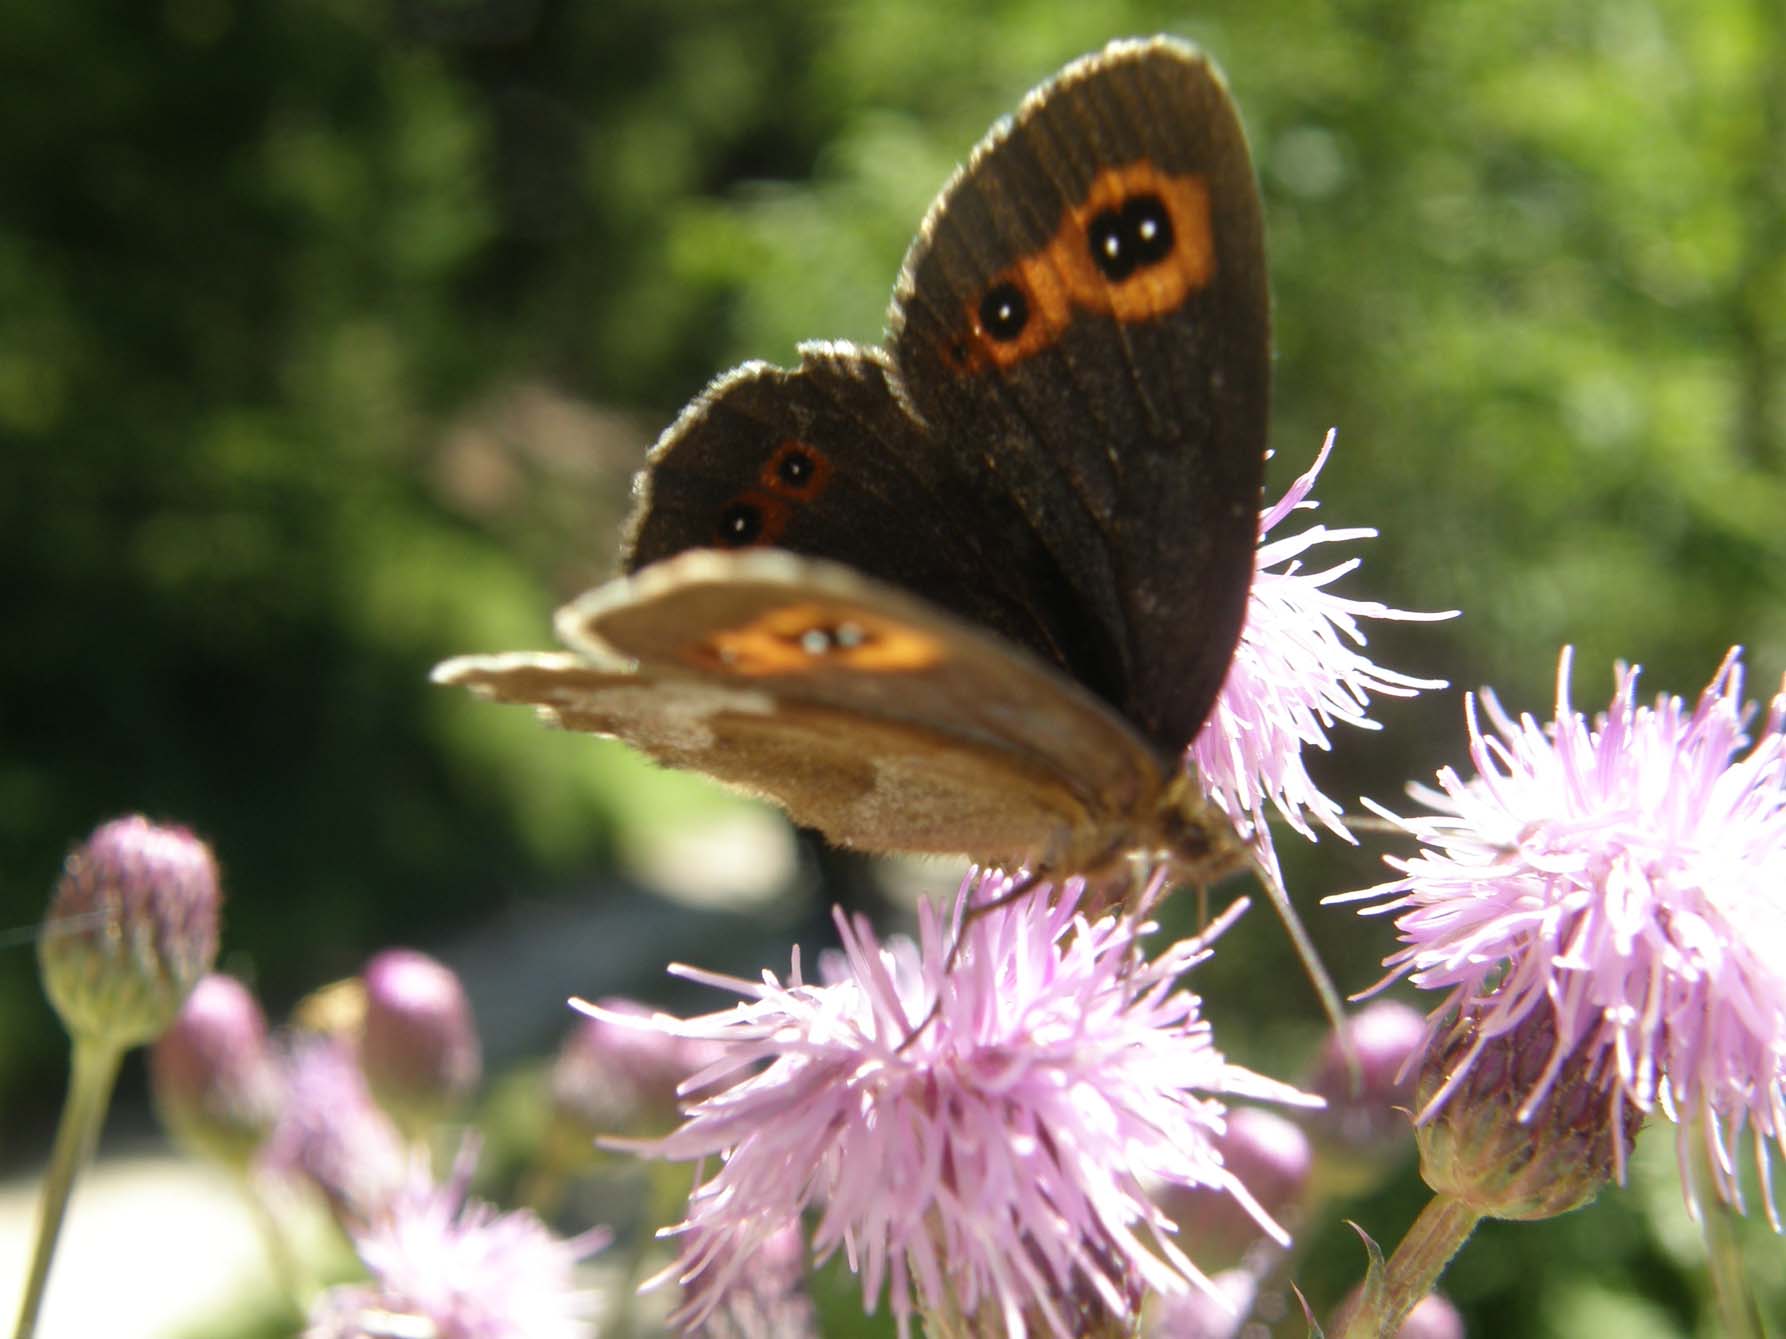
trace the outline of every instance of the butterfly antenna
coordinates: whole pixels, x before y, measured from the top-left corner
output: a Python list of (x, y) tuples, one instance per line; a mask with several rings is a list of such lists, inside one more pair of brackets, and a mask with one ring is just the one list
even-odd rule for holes
[[(1368, 832), (1377, 834), (1406, 837), (1410, 835), (1405, 827), (1375, 813), (1339, 813), (1333, 817), (1344, 828), (1350, 832)], [(1266, 815), (1265, 822), (1284, 830), (1295, 831), (1305, 837), (1309, 837), (1309, 830), (1299, 827), (1283, 814), (1273, 811)]]
[(1340, 822), (1349, 829), (1380, 834), (1407, 838), (1411, 836), (1407, 828), (1386, 818), (1373, 814), (1344, 814), (1340, 816)]
[(1339, 1044), (1354, 1090), (1362, 1082), (1362, 1070), (1345, 1019), (1344, 1003), (1284, 885), (1272, 847), (1256, 836), (1247, 845), (1251, 863), (1271, 905), (1288, 935)]

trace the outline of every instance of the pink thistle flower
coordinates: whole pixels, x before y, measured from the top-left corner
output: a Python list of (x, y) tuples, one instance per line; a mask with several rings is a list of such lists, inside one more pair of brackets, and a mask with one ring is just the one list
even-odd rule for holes
[(530, 1211), (503, 1212), (466, 1194), (478, 1150), (470, 1141), (462, 1147), (451, 1177), (443, 1186), (434, 1184), (422, 1159), (412, 1164), (406, 1184), (353, 1233), (355, 1247), (373, 1282), (330, 1288), (313, 1307), (304, 1339), (376, 1339), (396, 1335), (426, 1335), (436, 1339), (584, 1339), (592, 1333), (593, 1294), (574, 1287), (576, 1262), (606, 1244), (609, 1234), (599, 1229), (570, 1240), (559, 1239)]
[(1359, 619), (1430, 621), (1454, 617), (1456, 611), (1414, 613), (1334, 594), (1327, 588), (1360, 565), (1356, 557), (1316, 573), (1302, 571), (1301, 556), (1318, 545), (1374, 538), (1378, 531), (1366, 527), (1332, 530), (1320, 526), (1268, 542), (1271, 531), (1294, 512), (1318, 506), (1307, 499), (1332, 449), (1336, 435), (1330, 431), (1315, 462), (1260, 519), (1256, 568), (1241, 638), (1218, 699), (1188, 752), (1211, 798), (1234, 820), (1247, 823), (1269, 860), (1270, 842), (1264, 811), (1267, 801), (1304, 837), (1316, 839), (1304, 811), (1344, 841), (1356, 841), (1343, 823), (1343, 809), (1315, 785), (1303, 762), (1304, 745), (1329, 750), (1328, 730), (1339, 721), (1364, 729), (1381, 728), (1366, 714), (1371, 693), (1405, 697), (1446, 686), (1443, 681), (1415, 678), (1374, 664), (1357, 650), (1366, 643)]
[(1579, 1053), (1584, 1072), (1599, 1073), (1611, 1120), (1658, 1107), (1680, 1125), (1679, 1144), (1688, 1208), (1698, 1212), (1688, 1141), (1692, 1124), (1702, 1123), (1717, 1194), (1741, 1209), (1735, 1154), (1741, 1132), (1750, 1126), (1770, 1222), (1780, 1223), (1768, 1177), (1770, 1146), (1786, 1140), (1786, 725), (1786, 691), (1777, 698), (1752, 749), (1737, 650), (1731, 651), (1691, 712), (1679, 697), (1659, 696), (1652, 708), (1637, 704), (1637, 669), (1619, 666), (1611, 707), (1591, 725), (1569, 705), (1570, 651), (1560, 657), (1555, 721), (1510, 718), (1490, 692), (1480, 699), (1494, 733), (1484, 734), (1473, 697), (1465, 705), (1475, 776), (1466, 780), (1449, 767), (1438, 772), (1439, 789), (1409, 788), (1433, 813), (1404, 819), (1379, 809), (1427, 848), (1412, 858), (1388, 860), (1405, 877), (1334, 900), (1385, 899), (1366, 911), (1394, 915), (1404, 947), (1386, 960), (1391, 976), (1450, 993), (1435, 1017), (1457, 1009), (1476, 1015), (1480, 1036), (1423, 1108), (1424, 1121), (1458, 1088), (1480, 1050), (1542, 1008), (1554, 1015), (1555, 1045), (1519, 1111), (1523, 1121), (1545, 1100), (1566, 1057)]
[[(729, 1087), (692, 1105), (680, 1130), (659, 1141), (622, 1145), (647, 1155), (682, 1160), (722, 1158), (691, 1195), (682, 1256), (669, 1272), (690, 1290), (676, 1321), (702, 1324), (762, 1245), (815, 1204), (821, 1210), (812, 1246), (821, 1261), (842, 1246), (860, 1276), (868, 1310), (886, 1289), (903, 1335), (914, 1311), (1000, 1321), (1011, 1339), (1023, 1339), (1032, 1323), (1066, 1337), (1087, 1308), (1132, 1318), (1141, 1286), (1172, 1295), (1209, 1282), (1170, 1239), (1171, 1223), (1147, 1196), (1147, 1183), (1218, 1187), (1248, 1207), (1263, 1230), (1284, 1237), (1218, 1155), (1224, 1094), (1313, 1103), (1292, 1089), (1228, 1063), (1215, 1048), (1196, 999), (1177, 978), (1209, 955), (1208, 944), (1239, 908), (1202, 939), (1178, 942), (1149, 962), (1137, 943), (1153, 927), (1109, 913), (1093, 923), (1077, 911), (1084, 884), (1069, 880), (1052, 906), (1047, 886), (967, 922), (954, 957), (935, 908), (921, 904), (918, 941), (878, 942), (866, 922), (837, 917), (845, 948), (825, 965), (823, 985), (804, 981), (797, 954), (790, 980), (752, 982), (679, 968), (681, 974), (747, 997), (732, 1009), (683, 1022), (659, 1015), (648, 1024), (676, 1036), (722, 1042), (727, 1053), (684, 1088), (732, 1077)], [(976, 885), (985, 901), (1011, 888), (1005, 876), (968, 877), (957, 900), (957, 921)], [(616, 1023), (646, 1024), (581, 1006)]]
[(373, 1219), (407, 1183), (409, 1158), (402, 1135), (392, 1119), (378, 1106), (349, 1045), (337, 1038), (300, 1037), (285, 1063), (285, 1100), (261, 1155), (270, 1172), (311, 1183), (324, 1197), (337, 1220), (350, 1228)]

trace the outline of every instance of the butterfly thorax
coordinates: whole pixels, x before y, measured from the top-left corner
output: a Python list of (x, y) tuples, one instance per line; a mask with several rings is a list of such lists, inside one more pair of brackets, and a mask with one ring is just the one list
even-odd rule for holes
[(1170, 868), (1172, 881), (1208, 887), (1250, 866), (1253, 854), (1237, 829), (1233, 820), (1209, 799), (1195, 773), (1180, 770), (1162, 794), (1155, 815), (1157, 843)]
[(986, 863), (1027, 868), (1048, 879), (1080, 876), (1102, 891), (1099, 903), (1124, 901), (1130, 892), (1138, 893), (1163, 866), (1170, 884), (1209, 887), (1251, 866), (1254, 854), (1231, 819), (1207, 797), (1196, 774), (1179, 769), (1159, 791), (1151, 813), (1142, 811), (1128, 824), (1112, 824), (1109, 814), (1101, 821), (1058, 831), (1046, 850), (1025, 859), (990, 860)]

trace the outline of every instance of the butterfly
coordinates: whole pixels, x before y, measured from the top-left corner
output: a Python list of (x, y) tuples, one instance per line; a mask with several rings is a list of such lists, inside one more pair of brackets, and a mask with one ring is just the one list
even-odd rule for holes
[(1120, 42), (1064, 68), (987, 135), (924, 218), (897, 280), (884, 344), (807, 343), (792, 370), (751, 362), (718, 379), (690, 404), (647, 456), (622, 546), (623, 576), (572, 601), (555, 620), (565, 652), (466, 656), (441, 664), (433, 677), (499, 701), (530, 704), (561, 727), (619, 738), (658, 761), (768, 799), (839, 844), (874, 851), (949, 853), (1063, 873), (1104, 871), (1134, 852), (1154, 856), (1188, 878), (1213, 878), (1244, 862), (1246, 848), (1182, 762), (1220, 689), (1239, 637), (1254, 565), (1269, 399), (1268, 301), (1260, 197), (1239, 117), (1221, 77), (1195, 48), (1159, 38)]

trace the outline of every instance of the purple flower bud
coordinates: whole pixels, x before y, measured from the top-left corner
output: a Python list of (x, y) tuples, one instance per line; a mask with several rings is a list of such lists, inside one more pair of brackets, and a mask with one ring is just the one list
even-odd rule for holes
[[(796, 1221), (780, 1228), (754, 1249), (742, 1283), (723, 1294), (700, 1332), (709, 1339), (818, 1339), (816, 1312), (807, 1290), (805, 1235)], [(700, 1295), (703, 1284), (726, 1271), (723, 1267), (709, 1270), (690, 1282), (684, 1301), (698, 1308), (706, 1304)]]
[(1231, 1339), (1238, 1334), (1255, 1300), (1258, 1285), (1245, 1269), (1231, 1269), (1210, 1276), (1210, 1291), (1199, 1288), (1162, 1298), (1143, 1331), (1147, 1339)]
[(364, 969), (365, 1007), (360, 1061), (376, 1098), (410, 1130), (424, 1129), (450, 1111), (475, 1089), (481, 1073), (481, 1048), (470, 1006), (460, 981), (452, 971), (431, 957), (410, 949), (390, 949), (375, 956)]
[(213, 964), (218, 947), (221, 894), (217, 866), (209, 848), (186, 828), (158, 826), (137, 815), (106, 822), (68, 856), (37, 941), (45, 991), (71, 1034), (127, 1049), (153, 1039), (167, 1029), (191, 989)]
[[(582, 1016), (561, 1046), (552, 1074), (552, 1096), (556, 1112), (586, 1140), (598, 1135), (666, 1128), (675, 1118), (679, 1085), (724, 1053), (718, 1045), (670, 1035), (660, 1030), (624, 1026), (602, 1017)], [(656, 1011), (634, 1000), (611, 996), (597, 1003), (608, 1014), (650, 1019)]]
[[(1333, 1155), (1321, 1159), (1321, 1173), (1328, 1194), (1353, 1195), (1368, 1191), (1411, 1150), (1415, 1073), (1428, 1036), (1428, 1022), (1418, 1011), (1396, 1000), (1377, 1000), (1347, 1019), (1341, 1034), (1330, 1034), (1324, 1043), (1309, 1088), (1326, 1099), (1326, 1107), (1309, 1115), (1307, 1126), (1317, 1142)], [(1356, 1076), (1348, 1061), (1347, 1045), (1357, 1062)]]
[[(1228, 1112), (1225, 1128), (1216, 1143), (1223, 1167), (1243, 1184), (1259, 1207), (1281, 1224), (1293, 1224), (1296, 1209), (1307, 1189), (1313, 1164), (1311, 1144), (1299, 1125), (1269, 1110), (1241, 1106)], [(1248, 1248), (1266, 1235), (1253, 1215), (1230, 1194), (1206, 1187), (1169, 1186), (1161, 1194), (1161, 1205), (1180, 1226), (1179, 1244), (1206, 1270), (1239, 1261)]]
[[(1466, 1332), (1462, 1317), (1454, 1305), (1438, 1293), (1429, 1293), (1414, 1305), (1395, 1332), (1395, 1339), (1465, 1339)], [(1343, 1334), (1350, 1323), (1361, 1296), (1360, 1289), (1355, 1288), (1335, 1314), (1335, 1318), (1326, 1332), (1333, 1335)]]
[(1616, 1085), (1609, 1101), (1607, 1071), (1615, 1062), (1591, 1039), (1560, 1055), (1552, 1011), (1540, 1007), (1527, 1012), (1511, 1032), (1485, 1037), (1478, 1014), (1467, 1015), (1434, 1041), (1423, 1063), (1415, 1098), (1423, 1112), (1442, 1097), (1433, 1114), (1415, 1127), (1423, 1177), (1431, 1188), (1489, 1217), (1517, 1220), (1548, 1219), (1587, 1204), (1628, 1155), (1643, 1120), (1643, 1111), (1621, 1099)]
[(1455, 1306), (1440, 1294), (1430, 1293), (1414, 1306), (1398, 1331), (1396, 1339), (1465, 1339), (1465, 1328), (1462, 1317)]
[(269, 1048), (265, 1015), (247, 987), (231, 977), (213, 974), (202, 979), (188, 997), (172, 1027), (154, 1044), (149, 1056), (151, 1087), (160, 1118), (173, 1136), (195, 1152), (240, 1171), (271, 1128), (280, 1102), (280, 1080)]

